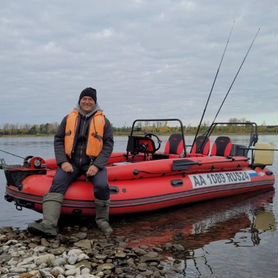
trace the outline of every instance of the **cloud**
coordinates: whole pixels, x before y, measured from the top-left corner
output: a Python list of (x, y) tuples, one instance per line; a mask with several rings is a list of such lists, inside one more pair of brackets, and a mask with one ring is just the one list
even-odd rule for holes
[(0, 126), (7, 122), (16, 123), (34, 123), (59, 122), (64, 115), (69, 112), (76, 103), (80, 92), (84, 87), (93, 86), (97, 88), (100, 104), (105, 110), (114, 126), (132, 123), (133, 119), (147, 117), (179, 117), (187, 124), (198, 124), (201, 115), (231, 27), (236, 22), (232, 36), (206, 115), (207, 122), (212, 120), (246, 52), (257, 29), (261, 26), (261, 31), (219, 116), (219, 120), (244, 117), (252, 121), (253, 116), (260, 123), (277, 124), (277, 3), (273, 0), (263, 2), (254, 0), (240, 1), (210, 1), (206, 4), (202, 1), (157, 0), (153, 1), (85, 1), (80, 2), (62, 0), (58, 1), (6, 1), (2, 3), (0, 13), (0, 34), (1, 38), (0, 51), (0, 85), (1, 95)]

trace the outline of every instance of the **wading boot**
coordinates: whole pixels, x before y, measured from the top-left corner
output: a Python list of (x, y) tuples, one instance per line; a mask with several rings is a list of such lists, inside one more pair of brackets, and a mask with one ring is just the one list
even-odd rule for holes
[(95, 220), (98, 227), (108, 238), (113, 231), (113, 230), (109, 224), (109, 213), (110, 201), (108, 200), (103, 200), (95, 199), (96, 212), (96, 216)]
[(42, 222), (38, 223), (39, 222), (34, 222), (28, 225), (28, 229), (31, 233), (45, 235), (43, 236), (50, 237), (55, 237), (57, 234), (57, 224), (59, 219), (61, 207), (63, 202), (63, 194), (51, 192), (44, 196), (43, 201), (43, 218)]

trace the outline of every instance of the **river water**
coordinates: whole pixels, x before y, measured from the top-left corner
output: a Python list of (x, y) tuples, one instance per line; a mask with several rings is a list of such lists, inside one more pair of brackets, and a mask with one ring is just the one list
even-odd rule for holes
[[(166, 257), (170, 264), (173, 259), (181, 259), (185, 261), (183, 273), (185, 277), (222, 277), (240, 278), (255, 277), (276, 277), (278, 270), (278, 231), (277, 227), (278, 211), (278, 199), (277, 194), (274, 190), (262, 193), (249, 194), (167, 209), (161, 211), (138, 215), (116, 217), (111, 219), (112, 224), (116, 235), (129, 235), (131, 246), (146, 245), (158, 246), (169, 243), (173, 244), (177, 243), (183, 245), (184, 251), (177, 253), (174, 258), (172, 256)], [(25, 138), (0, 138), (0, 149), (25, 157), (29, 155), (40, 156), (44, 158), (54, 157), (53, 146), (53, 138), (45, 137), (27, 137)], [(3, 171), (0, 171), (0, 227), (11, 226), (25, 229), (28, 223), (41, 218), (40, 214), (25, 208), (21, 211), (17, 211), (13, 203), (9, 203), (4, 200), (5, 190), (5, 179)], [(0, 152), (0, 158), (4, 158), (8, 164), (22, 164), (22, 159)], [(124, 151), (126, 146), (126, 137), (116, 137), (114, 151)], [(272, 136), (260, 136), (259, 141), (273, 144), (278, 149), (278, 135)], [(239, 144), (249, 142), (247, 137), (232, 136), (232, 141)], [(274, 164), (271, 168), (277, 176), (278, 155), (276, 151)], [(188, 136), (186, 144), (190, 144), (194, 138)], [(277, 180), (274, 187), (277, 188), (278, 182)]]

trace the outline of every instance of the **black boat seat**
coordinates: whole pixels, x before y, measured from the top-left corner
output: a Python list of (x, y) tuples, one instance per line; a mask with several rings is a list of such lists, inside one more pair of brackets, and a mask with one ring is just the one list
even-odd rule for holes
[(208, 137), (201, 135), (197, 137), (193, 146), (192, 149), (191, 154), (190, 152), (189, 156), (207, 156), (209, 154), (210, 148), (210, 141)]
[(231, 139), (227, 136), (220, 136), (218, 137), (217, 137), (212, 147), (211, 154), (209, 155), (214, 156), (222, 156), (227, 157), (231, 155), (232, 149), (232, 144)]
[(185, 151), (183, 143), (183, 139), (181, 134), (171, 134), (167, 142), (166, 143), (165, 147), (164, 154), (169, 154), (182, 155)]

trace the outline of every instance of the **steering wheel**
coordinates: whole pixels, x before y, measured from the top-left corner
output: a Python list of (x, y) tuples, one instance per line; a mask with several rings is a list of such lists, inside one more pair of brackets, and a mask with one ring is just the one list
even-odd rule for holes
[(152, 139), (153, 136), (156, 140), (155, 147), (154, 153), (155, 152), (160, 148), (162, 141), (156, 134), (150, 133), (148, 133), (143, 137)]

